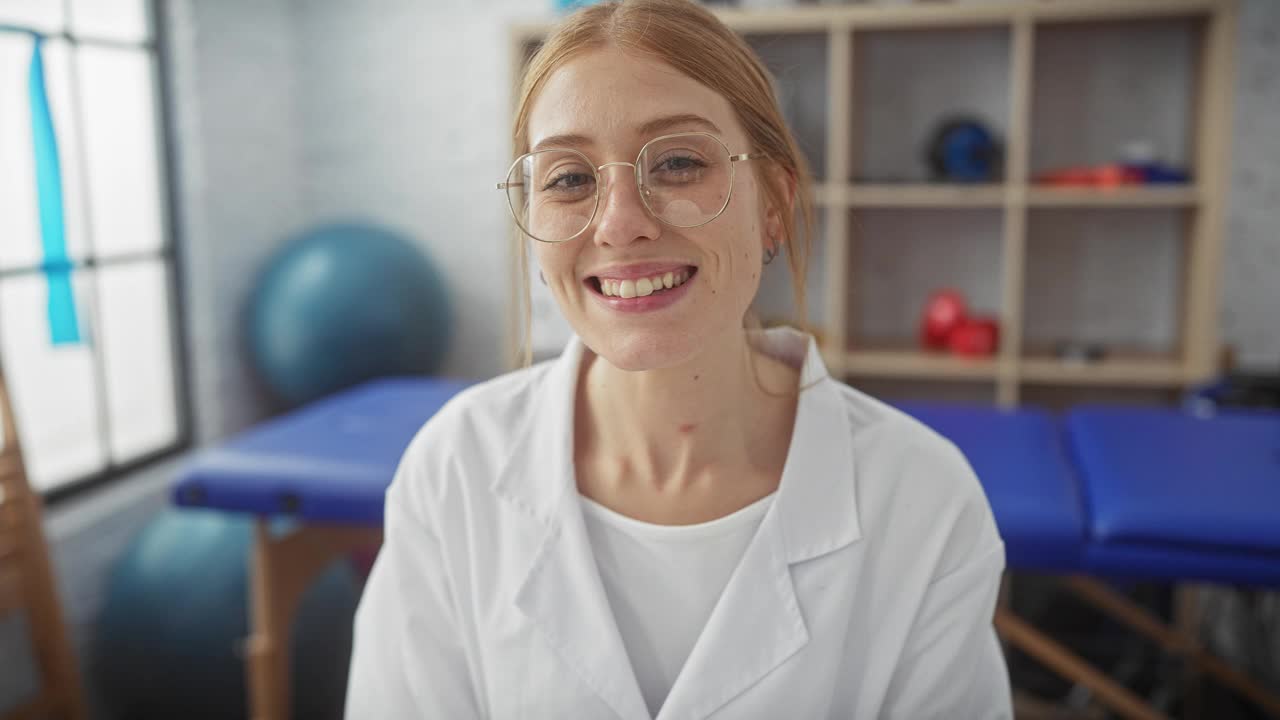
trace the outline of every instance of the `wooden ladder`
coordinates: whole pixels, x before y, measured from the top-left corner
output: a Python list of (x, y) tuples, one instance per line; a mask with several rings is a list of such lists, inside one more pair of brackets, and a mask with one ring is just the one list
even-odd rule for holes
[(82, 720), (86, 715), (77, 666), (58, 599), (42, 525), (42, 505), (40, 497), (29, 488), (16, 430), (16, 419), (0, 366), (0, 423), (3, 427), (3, 445), (0, 449), (0, 620), (23, 612), (26, 616), (41, 685), (34, 696), (10, 708), (0, 708), (0, 720)]

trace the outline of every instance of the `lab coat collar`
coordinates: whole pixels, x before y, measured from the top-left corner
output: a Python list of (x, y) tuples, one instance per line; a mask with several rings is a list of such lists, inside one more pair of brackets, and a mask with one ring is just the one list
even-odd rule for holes
[[(829, 376), (813, 337), (788, 328), (752, 332), (751, 340), (758, 348), (801, 367), (801, 387), (793, 435), (777, 494), (665, 702), (658, 720), (703, 718), (763, 678), (810, 640), (787, 566), (831, 552), (860, 539), (849, 419), (838, 382)], [(541, 542), (517, 591), (515, 603), (539, 628), (561, 657), (623, 720), (650, 718), (608, 603), (591, 550), (579, 502), (573, 462), (573, 415), (577, 380), (584, 347), (575, 336), (551, 368), (533, 402), (539, 403), (520, 443), (519, 462), (509, 464), (492, 485), (495, 493), (536, 520), (541, 529)]]

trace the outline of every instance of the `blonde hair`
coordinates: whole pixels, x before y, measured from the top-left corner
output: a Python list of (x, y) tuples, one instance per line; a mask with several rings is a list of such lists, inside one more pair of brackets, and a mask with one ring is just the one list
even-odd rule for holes
[[(794, 197), (785, 197), (786, 187), (765, 173), (757, 173), (769, 203), (778, 208), (794, 207), (793, 217), (784, 218), (781, 241), (788, 261), (799, 324), (806, 321), (805, 285), (813, 219), (813, 206), (810, 173), (803, 154), (785, 122), (774, 92), (772, 77), (752, 49), (708, 10), (688, 0), (623, 0), (584, 7), (566, 18), (531, 57), (521, 78), (512, 132), (514, 156), (529, 152), (528, 123), (533, 101), (553, 72), (578, 55), (610, 44), (660, 61), (720, 94), (728, 101), (749, 140), (750, 152), (762, 153), (766, 157), (751, 164), (771, 163), (787, 172), (795, 181)], [(531, 359), (531, 307), (526, 239), (516, 230), (516, 248), (523, 299), (520, 361), (527, 366)]]

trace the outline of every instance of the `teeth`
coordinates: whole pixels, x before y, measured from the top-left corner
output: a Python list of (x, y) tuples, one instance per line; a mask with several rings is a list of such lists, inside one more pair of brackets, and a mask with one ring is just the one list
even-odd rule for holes
[(666, 272), (667, 273), (649, 278), (630, 279), (626, 280), (600, 279), (601, 292), (606, 296), (627, 298), (642, 297), (650, 295), (655, 292), (680, 286), (687, 281), (689, 274), (687, 270)]

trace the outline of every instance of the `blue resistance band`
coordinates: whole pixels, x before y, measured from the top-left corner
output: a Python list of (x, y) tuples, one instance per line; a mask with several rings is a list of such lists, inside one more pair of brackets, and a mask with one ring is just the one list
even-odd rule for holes
[(43, 38), (35, 34), (28, 81), (36, 180), (43, 252), (43, 266), (48, 282), (48, 314), (52, 344), (59, 345), (80, 343), (80, 335), (71, 277), (72, 265), (67, 254), (61, 172), (55, 133), (46, 90), (42, 51)]

